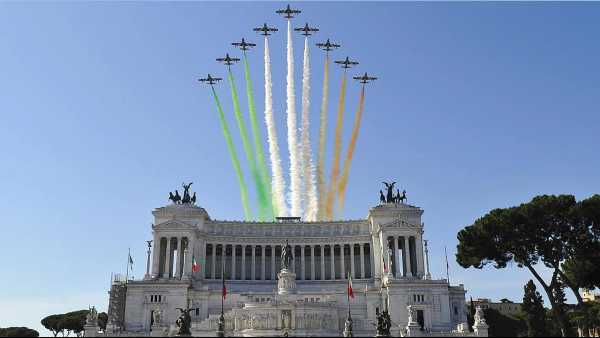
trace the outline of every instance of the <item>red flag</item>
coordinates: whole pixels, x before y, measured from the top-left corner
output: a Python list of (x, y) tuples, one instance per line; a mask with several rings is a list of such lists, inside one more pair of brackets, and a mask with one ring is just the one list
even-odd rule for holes
[(225, 283), (225, 279), (223, 274), (222, 281), (222, 298), (225, 299), (226, 299), (227, 291)]
[(196, 273), (200, 271), (200, 267), (195, 258), (195, 256), (193, 256), (192, 261), (192, 272)]
[(354, 298), (352, 283), (352, 280), (350, 272), (348, 275), (348, 290), (347, 290), (349, 298)]

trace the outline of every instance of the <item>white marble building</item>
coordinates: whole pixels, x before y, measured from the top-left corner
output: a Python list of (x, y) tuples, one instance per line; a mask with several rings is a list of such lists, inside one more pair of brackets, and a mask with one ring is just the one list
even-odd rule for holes
[[(177, 308), (192, 308), (192, 335), (214, 336), (221, 308), (222, 272), (225, 276), (228, 293), (224, 303), (226, 336), (282, 336), (286, 331), (289, 336), (341, 336), (348, 311), (347, 291), (347, 274), (351, 272), (355, 297), (349, 302), (356, 336), (371, 336), (375, 335), (376, 311), (388, 308), (391, 316), (392, 336), (423, 335), (440, 336), (467, 335), (464, 285), (452, 286), (445, 280), (432, 279), (428, 267), (427, 243), (423, 238), (422, 209), (406, 204), (383, 204), (370, 209), (365, 219), (348, 221), (304, 222), (294, 218), (282, 219), (271, 223), (212, 220), (205, 209), (192, 205), (171, 204), (154, 210), (153, 243), (152, 253), (148, 260), (148, 272), (144, 279), (114, 284), (109, 307), (109, 333), (125, 335), (156, 335), (173, 334), (175, 321), (179, 315)], [(294, 259), (290, 270), (295, 276), (295, 283), (279, 280), (281, 247), (287, 240), (293, 249)], [(200, 264), (200, 270), (192, 273), (192, 256)], [(488, 336), (482, 325), (473, 335)], [(408, 305), (413, 310), (410, 324)]]

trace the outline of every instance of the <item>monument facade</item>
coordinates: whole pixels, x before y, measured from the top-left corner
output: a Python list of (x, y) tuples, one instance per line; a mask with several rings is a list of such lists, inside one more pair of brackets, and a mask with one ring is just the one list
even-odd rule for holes
[[(154, 209), (153, 242), (149, 255), (147, 273), (143, 280), (115, 281), (110, 295), (108, 335), (174, 335), (189, 330), (192, 336), (215, 336), (221, 311), (224, 278), (227, 291), (223, 304), (225, 336), (341, 336), (344, 330), (348, 331), (348, 308), (352, 316), (351, 327), (355, 336), (373, 336), (381, 330), (379, 312), (388, 315), (387, 328), (391, 336), (455, 336), (474, 335), (485, 336), (483, 318), (478, 322), (479, 332), (469, 333), (466, 325), (464, 285), (451, 286), (446, 279), (433, 279), (429, 270), (427, 243), (424, 238), (423, 210), (396, 198), (382, 198), (380, 204), (368, 210), (366, 218), (346, 221), (304, 222), (297, 218), (279, 218), (274, 222), (250, 222), (215, 220), (189, 196), (188, 185), (182, 199), (177, 191), (171, 194), (170, 205)], [(348, 275), (352, 277), (353, 295), (348, 306), (347, 284)]]

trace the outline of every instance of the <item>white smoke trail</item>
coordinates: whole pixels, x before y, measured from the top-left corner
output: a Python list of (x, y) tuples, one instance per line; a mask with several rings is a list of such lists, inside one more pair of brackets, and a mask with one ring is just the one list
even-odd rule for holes
[(312, 152), (310, 138), (310, 78), (310, 68), (309, 51), (308, 36), (305, 39), (303, 69), (302, 90), (301, 144), (303, 185), (304, 217), (306, 221), (315, 221), (318, 210), (318, 198), (315, 183), (315, 168), (312, 159)]
[(290, 174), (291, 196), (291, 216), (296, 217), (301, 216), (301, 177), (300, 158), (298, 155), (297, 124), (297, 120), (295, 108), (294, 67), (293, 53), (291, 21), (288, 19), (287, 36), (287, 117), (288, 139), (288, 145), (290, 156)]
[(270, 54), (268, 41), (268, 37), (265, 36), (264, 65), (265, 69), (264, 73), (265, 85), (265, 123), (266, 123), (272, 173), (272, 199), (277, 211), (276, 216), (288, 216), (288, 209), (285, 198), (285, 180), (283, 174), (281, 165), (280, 152), (275, 124), (273, 114), (272, 83)]

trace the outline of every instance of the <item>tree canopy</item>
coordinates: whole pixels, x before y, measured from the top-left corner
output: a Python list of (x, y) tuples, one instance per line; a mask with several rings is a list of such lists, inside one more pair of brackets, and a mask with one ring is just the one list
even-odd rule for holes
[(39, 335), (38, 331), (25, 327), (9, 327), (7, 328), (0, 328), (0, 337), (39, 337)]
[[(519, 267), (528, 269), (544, 290), (563, 330), (563, 335), (567, 334), (568, 325), (564, 311), (557, 304), (554, 294), (559, 283), (563, 283), (571, 289), (580, 304), (584, 303), (578, 289), (583, 285), (595, 284), (593, 280), (598, 272), (587, 270), (594, 265), (594, 254), (600, 252), (600, 194), (578, 202), (573, 195), (544, 195), (533, 198), (530, 202), (514, 207), (495, 209), (462, 230), (458, 234), (457, 262), (464, 268), (473, 267), (479, 269), (490, 264), (499, 269), (504, 268), (512, 261)], [(539, 264), (552, 271), (550, 280), (545, 280), (539, 272)], [(563, 269), (563, 263), (572, 265), (578, 267), (570, 270)], [(570, 262), (581, 262), (589, 261), (593, 263), (583, 266)]]
[(77, 311), (70, 312), (63, 314), (59, 314), (51, 315), (46, 317), (41, 320), (41, 324), (47, 329), (52, 332), (55, 337), (60, 333), (64, 336), (65, 330), (68, 336), (71, 332), (79, 336), (83, 333), (86, 317), (90, 310), (79, 310)]

